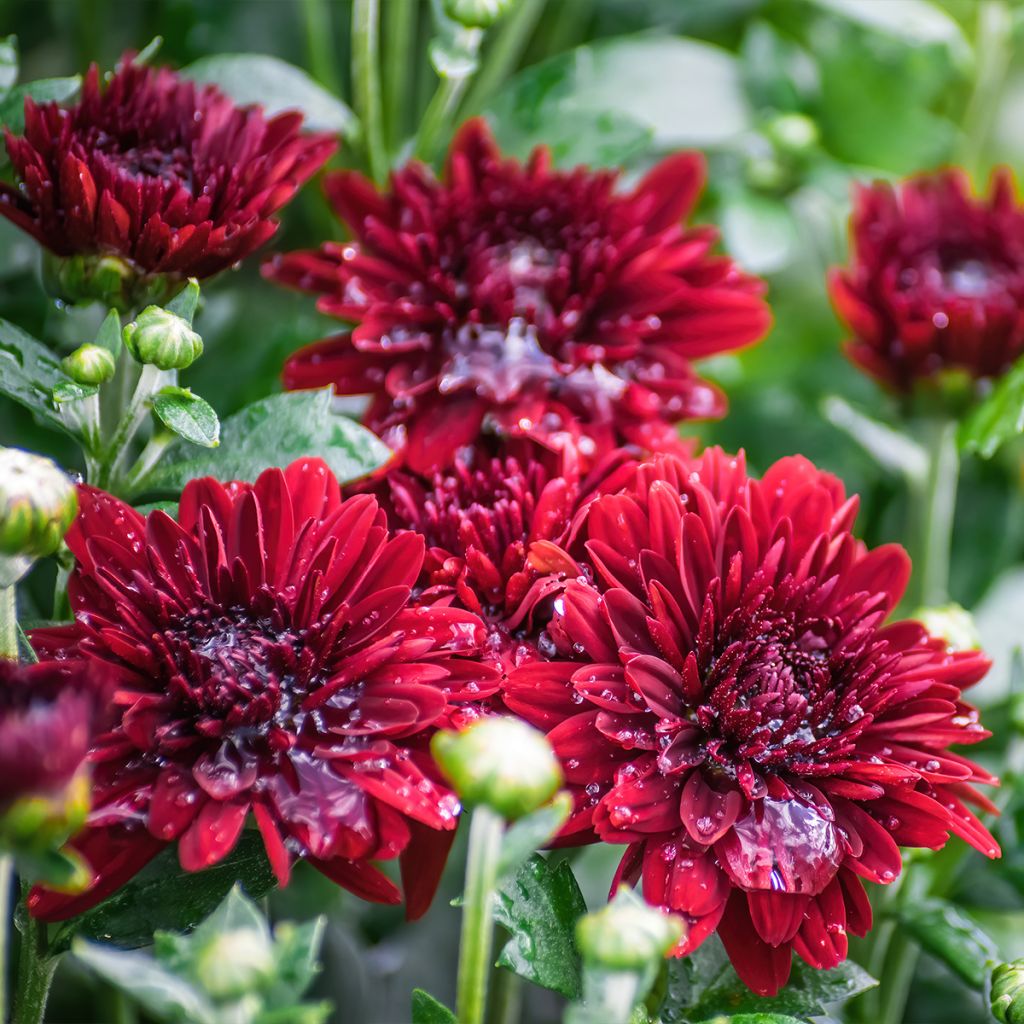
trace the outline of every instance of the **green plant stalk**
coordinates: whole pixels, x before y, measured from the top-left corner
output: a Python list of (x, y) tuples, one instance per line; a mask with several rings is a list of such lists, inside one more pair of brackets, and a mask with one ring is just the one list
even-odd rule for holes
[[(545, 0), (520, 0), (519, 4), (502, 22), (491, 44), (486, 49), (484, 62), (462, 107), (461, 114), (466, 117), (479, 113), (515, 69), (545, 6)], [(568, 4), (574, 0), (564, 0)]]
[(22, 939), (18, 970), (17, 987), (12, 1024), (44, 1024), (44, 1016), (51, 983), (57, 964), (56, 958), (47, 956), (47, 937), (45, 924), (27, 916), (27, 924)]
[(423, 115), (417, 137), (414, 154), (416, 158), (428, 162), (432, 160), (442, 140), (448, 133), (451, 118), (470, 80), (470, 75), (458, 77), (445, 77), (441, 79)]
[(978, 72), (962, 118), (963, 133), (957, 161), (971, 173), (976, 175), (983, 170), (983, 156), (1013, 56), (1013, 15), (1008, 4), (1001, 0), (988, 0), (976, 7), (977, 29), (975, 45)]
[[(495, 971), (495, 979), (490, 998), (487, 1017), (488, 1024), (517, 1024), (521, 1020), (523, 996), (521, 979), (513, 971), (502, 968)], [(504, 934), (504, 929), (499, 929), (499, 934)]]
[[(12, 585), (0, 588), (0, 658), (17, 661), (19, 657), (16, 605), (16, 586)], [(4, 1020), (0, 1014), (0, 1021)]]
[(911, 533), (914, 568), (912, 595), (915, 606), (935, 606), (949, 601), (949, 571), (959, 472), (959, 453), (957, 445), (957, 422), (951, 419), (937, 418), (923, 422), (924, 447), (929, 458), (924, 478), (912, 490), (913, 529)]
[(164, 371), (147, 363), (142, 368), (135, 390), (125, 409), (109, 443), (104, 449), (98, 486), (111, 491), (118, 480), (121, 466), (127, 456), (131, 441), (150, 412), (149, 400), (160, 387), (177, 382), (176, 371)]
[(132, 497), (144, 482), (146, 477), (159, 461), (168, 447), (175, 439), (175, 435), (169, 431), (157, 429), (149, 440), (133, 466), (123, 480), (122, 489), (127, 497)]
[(354, 0), (352, 18), (352, 72), (353, 102), (361, 124), (369, 171), (375, 182), (382, 183), (387, 175), (388, 163), (384, 144), (379, 56), (379, 31), (380, 13), (379, 0)]
[(326, 0), (302, 0), (302, 5), (308, 57), (311, 72), (314, 78), (336, 95), (339, 91), (340, 84), (332, 57), (332, 31), (330, 11)]
[(0, 854), (0, 1021), (7, 1021), (7, 980), (8, 942), (11, 917), (10, 897), (13, 879), (13, 862), (10, 856)]
[(493, 935), (493, 913), (501, 845), (504, 832), (504, 821), (498, 814), (481, 804), (472, 811), (470, 826), (457, 987), (456, 1013), (459, 1024), (483, 1024), (487, 1005), (487, 991), (492, 959)]
[(397, 151), (406, 130), (406, 118), (409, 108), (409, 92), (411, 75), (415, 59), (413, 47), (416, 35), (417, 19), (417, 0), (388, 0), (383, 9), (384, 38), (388, 41), (383, 53), (383, 91), (384, 121), (387, 143), (390, 152)]

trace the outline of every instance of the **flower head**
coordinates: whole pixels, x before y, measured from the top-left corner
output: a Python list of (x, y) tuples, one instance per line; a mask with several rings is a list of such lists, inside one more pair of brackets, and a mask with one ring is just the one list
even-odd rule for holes
[(139, 65), (127, 58), (104, 88), (95, 64), (86, 75), (80, 101), (69, 109), (25, 99), (25, 135), (7, 134), (7, 148), (19, 185), (0, 185), (0, 212), (58, 257), (75, 258), (57, 274), (70, 299), (97, 297), (98, 288), (111, 303), (126, 309), (151, 290), (156, 276), (206, 278), (237, 262), (265, 242), (278, 227), (272, 216), (329, 157), (335, 143), (325, 135), (300, 135), (301, 114), (286, 113), (267, 119), (257, 107), (238, 108), (214, 86), (198, 86), (171, 71)]
[(861, 935), (870, 927), (870, 908), (860, 879), (889, 884), (901, 871), (900, 846), (939, 848), (954, 832), (988, 855), (997, 855), (996, 842), (964, 803), (993, 808), (971, 784), (996, 780), (948, 747), (987, 737), (960, 692), (983, 676), (989, 662), (977, 651), (952, 651), (915, 621), (885, 622), (906, 585), (911, 565), (898, 545), (869, 550), (850, 533), (857, 505), (837, 481), (799, 457), (781, 460), (759, 480), (748, 477), (743, 460), (711, 449), (690, 465), (666, 455), (642, 466), (630, 491), (596, 499), (581, 530), (595, 582), (570, 581), (550, 630), (564, 658), (525, 666), (511, 675), (504, 696), (508, 707), (547, 731), (578, 801), (563, 841), (601, 840), (627, 845), (616, 882), (641, 879), (646, 900), (685, 917), (689, 932), (677, 952), (688, 953), (717, 929), (741, 978), (758, 993), (774, 993), (788, 978), (792, 950), (818, 969), (833, 966), (846, 956), (848, 931)]
[(684, 153), (665, 160), (630, 192), (616, 192), (615, 173), (552, 170), (548, 151), (538, 148), (526, 165), (503, 159), (482, 120), (463, 127), (450, 151), (445, 177), (439, 182), (421, 165), (412, 163), (393, 177), (390, 193), (382, 194), (355, 172), (328, 177), (328, 197), (355, 239), (281, 257), (265, 266), (268, 278), (320, 295), (320, 310), (359, 324), (351, 331), (300, 350), (285, 367), (285, 383), (291, 389), (333, 384), (339, 394), (373, 396), (365, 420), (420, 473), (448, 466), (458, 448), (475, 440), (483, 428), (503, 436), (527, 434), (556, 449), (570, 439), (592, 454), (624, 441), (655, 450), (674, 446), (676, 421), (721, 415), (723, 396), (693, 373), (691, 360), (751, 344), (766, 332), (769, 320), (761, 282), (741, 274), (729, 259), (709, 252), (717, 236), (712, 228), (682, 226), (700, 191), (704, 172), (699, 156)]
[(973, 199), (964, 173), (950, 170), (909, 180), (897, 188), (883, 182), (858, 189), (851, 225), (852, 257), (849, 267), (831, 273), (830, 290), (835, 307), (853, 334), (846, 351), (861, 368), (896, 390), (909, 392), (916, 382), (947, 370), (961, 370), (975, 378), (994, 377), (1005, 371), (1024, 351), (1024, 211), (1016, 202), (1009, 172), (997, 172), (988, 199)]
[(253, 484), (194, 481), (183, 490), (178, 521), (158, 511), (145, 518), (107, 494), (83, 487), (80, 514), (67, 539), (79, 562), (68, 587), (76, 623), (33, 632), (32, 640), (43, 659), (98, 662), (117, 677), (117, 723), (94, 745), (94, 809), (79, 847), (100, 872), (92, 891), (74, 901), (37, 891), (32, 910), (44, 918), (68, 917), (110, 894), (168, 843), (176, 842), (182, 867), (197, 872), (227, 856), (252, 812), (275, 874), (284, 885), (294, 860), (303, 857), (336, 882), (372, 900), (398, 902), (398, 890), (370, 862), (411, 851), (417, 862), (405, 888), (411, 911), (425, 910), (460, 809), (454, 796), (437, 782), (427, 748), (430, 732), (452, 704), (485, 696), (497, 686), (494, 672), (464, 657), (478, 651), (485, 632), (476, 616), (459, 609), (417, 606), (410, 598), (423, 560), (423, 540), (410, 532), (393, 538), (371, 495), (343, 499), (327, 466), (318, 460), (300, 460), (284, 470), (268, 470)]

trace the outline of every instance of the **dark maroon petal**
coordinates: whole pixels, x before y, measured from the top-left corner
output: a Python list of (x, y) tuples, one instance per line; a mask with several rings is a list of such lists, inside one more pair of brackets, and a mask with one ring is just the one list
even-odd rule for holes
[(763, 941), (756, 930), (750, 916), (745, 895), (734, 891), (727, 904), (717, 931), (740, 979), (753, 991), (762, 996), (774, 996), (789, 978), (791, 967), (791, 947), (789, 943), (773, 946)]

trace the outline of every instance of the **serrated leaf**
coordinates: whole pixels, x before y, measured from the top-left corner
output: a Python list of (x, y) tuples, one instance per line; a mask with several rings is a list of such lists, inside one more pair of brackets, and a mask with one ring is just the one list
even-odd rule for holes
[(148, 955), (107, 948), (78, 939), (73, 946), (73, 952), (78, 959), (118, 989), (129, 995), (157, 1019), (168, 1024), (218, 1024), (218, 1014), (204, 995), (186, 981), (162, 967)]
[(557, 833), (572, 811), (573, 803), (570, 794), (558, 793), (551, 802), (517, 821), (507, 829), (502, 841), (498, 869), (498, 881), (505, 881), (510, 874), (515, 873), (526, 860)]
[(258, 899), (276, 885), (259, 834), (246, 829), (230, 855), (217, 865), (197, 873), (185, 872), (179, 865), (176, 848), (170, 846), (114, 895), (93, 909), (64, 923), (53, 938), (51, 952), (66, 951), (75, 935), (111, 943), (124, 948), (137, 948), (151, 943), (155, 931), (185, 932), (194, 928), (218, 906), (235, 883), (239, 882), (251, 898)]
[(418, 988), (413, 990), (411, 1010), (412, 1016), (412, 1024), (458, 1024), (457, 1019), (452, 1011), (424, 990)]
[(586, 905), (570, 866), (565, 860), (554, 867), (542, 856), (534, 855), (511, 877), (498, 886), (495, 904), (495, 920), (512, 934), (496, 961), (532, 983), (554, 990), (571, 999), (580, 995), (580, 959), (575, 940), (575, 925), (580, 916), (586, 912)]
[(0, 392), (29, 409), (57, 428), (68, 433), (72, 432), (62, 420), (53, 403), (54, 392), (59, 388), (80, 387), (63, 372), (59, 360), (48, 348), (15, 325), (0, 319)]
[(60, 78), (43, 79), (17, 86), (9, 91), (0, 102), (0, 123), (16, 135), (24, 132), (24, 102), (26, 97), (30, 97), (38, 103), (57, 102), (65, 102), (73, 98), (79, 91), (81, 84), (80, 75)]
[(963, 451), (976, 452), (984, 459), (992, 458), (1003, 444), (1024, 432), (1024, 359), (1021, 359), (997, 381), (991, 393), (974, 408), (961, 423), (958, 434), (958, 444)]
[(987, 961), (1001, 959), (996, 944), (978, 925), (967, 917), (953, 904), (940, 899), (927, 899), (913, 902), (899, 911), (899, 919), (904, 927), (925, 950), (946, 964), (969, 985), (980, 991), (985, 985)]
[(309, 130), (335, 132), (352, 138), (357, 132), (358, 122), (350, 109), (338, 98), (314, 81), (305, 71), (276, 57), (258, 54), (219, 54), (197, 60), (180, 72), (198, 82), (215, 84), (239, 104), (260, 104), (269, 116), (288, 110), (298, 110), (304, 114), (304, 127)]
[(17, 81), (19, 64), (17, 42), (17, 37), (13, 34), (0, 39), (0, 96), (6, 95)]
[(220, 442), (220, 424), (216, 413), (206, 401), (185, 388), (167, 386), (152, 397), (151, 401), (154, 412), (169, 430), (190, 443), (205, 448), (217, 448)]
[(190, 479), (210, 475), (222, 480), (253, 481), (263, 471), (272, 467), (283, 467), (303, 455), (323, 458), (342, 484), (366, 476), (391, 458), (391, 451), (374, 435), (356, 422), (333, 411), (331, 389), (274, 395), (252, 404), (221, 423), (220, 448), (199, 453), (176, 443), (150, 475), (140, 483), (138, 491), (178, 494)]

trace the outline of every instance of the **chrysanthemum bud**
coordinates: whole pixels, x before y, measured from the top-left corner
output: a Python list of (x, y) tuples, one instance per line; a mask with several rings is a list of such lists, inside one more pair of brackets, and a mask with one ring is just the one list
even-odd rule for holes
[(437, 733), (431, 742), (431, 750), (441, 770), (467, 805), (486, 805), (508, 819), (514, 820), (538, 808), (551, 799), (562, 783), (563, 777), (559, 764), (550, 745), (542, 733), (518, 719), (496, 716), (479, 720), (461, 732), (445, 731)]
[(27, 795), (16, 800), (0, 814), (0, 848), (39, 853), (59, 847), (83, 827), (90, 807), (90, 784), (87, 771), (81, 770), (63, 787), (48, 794)]
[(107, 382), (116, 374), (116, 362), (110, 351), (99, 345), (88, 343), (82, 345), (62, 360), (62, 367), (67, 375), (78, 384), (89, 385), (98, 385)]
[(254, 928), (243, 928), (221, 933), (211, 940), (196, 960), (196, 976), (206, 992), (215, 999), (233, 999), (259, 988), (272, 977), (274, 969), (273, 946), (269, 936)]
[(979, 650), (981, 646), (981, 640), (972, 614), (955, 602), (946, 605), (922, 608), (917, 611), (915, 616), (931, 634), (945, 640), (950, 649), (956, 651)]
[(992, 975), (990, 997), (992, 1013), (996, 1020), (1006, 1024), (1024, 1024), (1024, 958), (1010, 962), (1001, 964), (995, 968)]
[(10, 556), (43, 557), (54, 553), (77, 514), (77, 497), (74, 483), (57, 465), (47, 458), (17, 449), (0, 448), (0, 554)]
[(466, 28), (488, 28), (511, 10), (516, 5), (516, 0), (444, 0), (444, 11), (447, 16)]
[(607, 906), (580, 919), (576, 928), (577, 943), (584, 960), (589, 964), (611, 970), (638, 970), (663, 957), (679, 942), (684, 932), (684, 923), (679, 917), (667, 914), (647, 904), (628, 889), (622, 888)]
[(202, 339), (182, 317), (157, 306), (149, 306), (140, 313), (138, 317), (124, 328), (123, 340), (131, 355), (139, 362), (153, 365), (162, 370), (185, 369), (204, 352)]
[(800, 113), (786, 113), (773, 118), (765, 127), (765, 133), (774, 146), (787, 153), (800, 154), (816, 144), (819, 138), (818, 125), (810, 118)]

